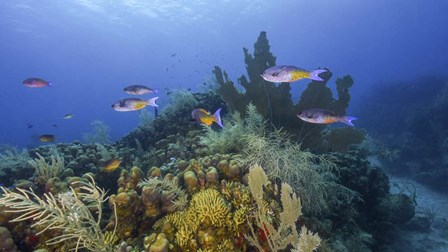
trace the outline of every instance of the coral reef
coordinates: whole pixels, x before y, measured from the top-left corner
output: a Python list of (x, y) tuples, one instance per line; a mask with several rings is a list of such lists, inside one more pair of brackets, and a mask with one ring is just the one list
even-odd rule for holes
[(201, 125), (191, 121), (191, 111), (196, 108), (200, 107), (215, 110), (220, 107), (224, 113), (226, 110), (226, 106), (219, 96), (211, 92), (203, 93), (192, 93), (180, 90), (171, 93), (172, 97), (172, 102), (148, 125), (140, 126), (115, 144), (119, 149), (136, 150), (134, 159), (139, 161), (133, 164), (142, 167), (161, 166), (168, 163), (176, 158), (189, 159), (201, 154), (197, 147), (200, 133)]
[[(350, 250), (360, 250), (365, 251), (371, 249), (375, 251), (383, 251), (387, 250), (391, 240), (393, 230), (393, 225), (400, 222), (386, 216), (395, 216), (398, 210), (403, 216), (401, 223), (409, 221), (412, 217), (415, 210), (415, 204), (413, 204), (412, 198), (403, 193), (397, 194), (389, 194), (389, 180), (386, 174), (380, 169), (371, 165), (367, 159), (367, 153), (361, 150), (352, 148), (346, 153), (332, 153), (333, 159), (336, 166), (332, 171), (337, 180), (337, 182), (358, 193), (358, 197), (352, 203), (338, 200), (334, 202), (329, 202), (333, 212), (327, 218), (331, 221), (332, 225), (331, 230), (318, 230), (322, 234), (330, 232), (333, 233), (330, 243), (335, 247), (344, 247)], [(351, 239), (341, 237), (347, 237), (347, 233), (351, 233)], [(345, 223), (353, 223), (347, 227)]]
[[(317, 214), (328, 210), (327, 202), (329, 201), (328, 195), (329, 189), (332, 184), (322, 174), (330, 170), (333, 166), (332, 162), (324, 156), (315, 155), (308, 151), (302, 150), (301, 146), (290, 140), (290, 136), (281, 130), (269, 131), (267, 123), (257, 111), (254, 105), (249, 104), (247, 108), (246, 117), (243, 119), (239, 118), (237, 114), (232, 116), (232, 120), (226, 128), (219, 132), (215, 132), (208, 130), (206, 135), (200, 138), (202, 145), (207, 146), (208, 151), (213, 152), (242, 150), (238, 160), (241, 165), (247, 167), (258, 164), (266, 168), (266, 172), (271, 179), (279, 179), (291, 185), (300, 196), (304, 204), (304, 212)], [(348, 198), (352, 198), (354, 193), (342, 188), (347, 193), (338, 195), (338, 197)]]
[[(132, 237), (136, 233), (139, 226), (141, 211), (142, 206), (139, 197), (135, 191), (130, 191), (126, 192), (122, 192), (116, 195), (112, 195), (109, 199), (109, 205), (111, 208), (116, 207), (116, 215), (109, 222), (107, 230), (112, 230), (116, 227), (115, 235), (122, 240)], [(119, 221), (124, 220), (126, 221)]]
[[(406, 222), (414, 213), (413, 194), (389, 194), (389, 180), (383, 172), (369, 164), (365, 150), (357, 150), (352, 144), (361, 142), (365, 136), (363, 130), (306, 125), (294, 116), (301, 109), (317, 106), (345, 114), (350, 100), (349, 91), (354, 81), (348, 76), (336, 80), (337, 100), (333, 96), (327, 82), (331, 76), (330, 72), (323, 74), (324, 82), (311, 82), (296, 105), (292, 101), (289, 84), (285, 83), (279, 85), (266, 82), (259, 77), (260, 71), (275, 64), (275, 57), (270, 53), (266, 34), (262, 32), (256, 44), (253, 57), (245, 48), (245, 57), (249, 79), (243, 76), (238, 80), (246, 92), (240, 92), (219, 68), (215, 68), (219, 95), (208, 89), (206, 93), (174, 92), (172, 103), (157, 116), (142, 115), (140, 126), (118, 142), (111, 144), (74, 142), (70, 144), (49, 145), (22, 152), (2, 152), (0, 169), (10, 175), (0, 193), (0, 225), (8, 229), (19, 250), (66, 251), (73, 250), (114, 251), (315, 251), (318, 245), (320, 251), (379, 251), (387, 249), (388, 235), (394, 224)], [(191, 109), (202, 107), (212, 111), (223, 107), (225, 128), (207, 127), (191, 121)], [(121, 163), (118, 169), (110, 172), (102, 171), (101, 165), (109, 159), (120, 159)], [(336, 151), (325, 155), (308, 151), (308, 147), (321, 152)], [(394, 211), (404, 211), (403, 218), (394, 218)], [(227, 108), (222, 99), (227, 101), (232, 113), (226, 117)]]

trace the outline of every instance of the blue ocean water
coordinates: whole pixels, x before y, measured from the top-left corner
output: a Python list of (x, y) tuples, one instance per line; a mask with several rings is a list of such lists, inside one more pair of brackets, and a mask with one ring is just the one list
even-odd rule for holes
[[(95, 120), (101, 120), (109, 126), (113, 140), (119, 139), (138, 126), (138, 112), (122, 113), (111, 110), (111, 104), (121, 98), (130, 97), (121, 90), (129, 84), (143, 84), (159, 90), (159, 103), (162, 108), (167, 101), (166, 91), (177, 88), (200, 90), (202, 83), (211, 79), (213, 66), (218, 65), (227, 71), (233, 80), (245, 73), (242, 47), (251, 49), (260, 31), (266, 30), (273, 54), (277, 56), (277, 64), (292, 64), (308, 69), (327, 67), (337, 76), (351, 73), (356, 83), (352, 91), (353, 102), (350, 107), (362, 106), (361, 97), (374, 86), (389, 81), (415, 78), (422, 75), (447, 74), (448, 56), (448, 2), (439, 0), (419, 1), (330, 1), (326, 0), (308, 1), (285, 0), (279, 1), (250, 0), (230, 1), (142, 1), (70, 0), (66, 1), (2, 0), (0, 4), (0, 69), (1, 83), (0, 104), (1, 110), (0, 143), (21, 147), (41, 145), (36, 138), (42, 134), (55, 134), (58, 142), (68, 142), (82, 138), (82, 134), (89, 131), (90, 123)], [(35, 89), (23, 87), (22, 81), (30, 77), (38, 77), (51, 81), (54, 86)], [(304, 83), (293, 83), (293, 90), (298, 96), (305, 87)], [(74, 119), (64, 121), (61, 116), (73, 112)], [(28, 123), (34, 126), (28, 129)]]

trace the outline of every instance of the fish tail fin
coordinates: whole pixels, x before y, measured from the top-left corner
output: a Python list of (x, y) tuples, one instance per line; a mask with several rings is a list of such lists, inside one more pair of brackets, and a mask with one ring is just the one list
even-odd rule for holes
[(218, 108), (214, 114), (215, 118), (216, 118), (216, 122), (220, 127), (224, 128), (223, 123), (222, 125), (221, 115), (220, 117), (221, 108), (219, 108), (219, 110)]
[(157, 103), (156, 105), (156, 100), (160, 97), (154, 97), (152, 98), (151, 98), (147, 100), (149, 106), (158, 107)]
[(325, 80), (318, 76), (320, 73), (327, 72), (327, 70), (323, 69), (318, 69), (310, 72), (310, 77), (308, 78), (314, 80), (319, 81), (323, 81)]
[(158, 90), (156, 89), (153, 90), (154, 93), (158, 93)]
[(355, 126), (352, 122), (353, 120), (357, 120), (357, 118), (355, 117), (347, 116), (343, 116), (340, 121), (341, 122), (346, 124), (350, 126)]
[(50, 87), (52, 87), (53, 83), (52, 82), (48, 82), (47, 86), (48, 85)]

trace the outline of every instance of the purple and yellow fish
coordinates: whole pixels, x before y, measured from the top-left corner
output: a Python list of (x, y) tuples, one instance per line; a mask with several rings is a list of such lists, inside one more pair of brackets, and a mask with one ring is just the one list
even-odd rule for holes
[(126, 93), (136, 95), (142, 95), (146, 94), (157, 93), (158, 91), (154, 89), (152, 89), (146, 86), (140, 85), (130, 85), (132, 86), (128, 86), (123, 89)]
[(204, 124), (208, 126), (212, 125), (213, 122), (216, 122), (220, 127), (224, 128), (224, 127), (221, 120), (220, 114), (221, 108), (217, 109), (215, 113), (213, 115), (209, 112), (204, 109), (198, 108), (200, 109), (194, 109), (191, 114), (193, 119), (194, 119), (198, 122)]
[(328, 71), (323, 69), (313, 70), (315, 71), (309, 71), (293, 66), (281, 65), (283, 66), (277, 66), (271, 67), (265, 70), (261, 75), (262, 78), (267, 81), (280, 83), (281, 82), (293, 82), (305, 78), (318, 81), (324, 81), (318, 74)]
[(55, 135), (47, 134), (46, 134), (39, 136), (38, 139), (40, 142), (54, 142), (55, 140)]
[(318, 124), (333, 124), (331, 123), (341, 122), (346, 124), (350, 126), (355, 126), (352, 122), (352, 121), (357, 119), (357, 118), (349, 116), (339, 116), (335, 113), (334, 112), (323, 109), (309, 109), (301, 112), (297, 114), (298, 118), (299, 118), (304, 121), (311, 123)]
[(156, 105), (156, 100), (160, 97), (154, 97), (147, 100), (136, 98), (128, 98), (122, 99), (112, 104), (112, 108), (117, 111), (123, 112), (139, 110), (144, 108), (144, 107), (149, 106), (158, 107), (157, 103)]
[(24, 79), (23, 84), (24, 86), (32, 88), (39, 88), (47, 86), (51, 86), (52, 85), (51, 82), (46, 81), (40, 78), (29, 78), (25, 80)]

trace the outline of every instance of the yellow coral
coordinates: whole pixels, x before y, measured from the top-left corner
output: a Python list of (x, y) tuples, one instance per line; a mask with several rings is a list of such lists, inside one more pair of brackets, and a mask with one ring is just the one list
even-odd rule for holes
[(188, 247), (189, 242), (193, 239), (193, 230), (190, 228), (186, 227), (182, 227), (177, 231), (175, 236), (176, 238), (176, 242), (180, 247), (184, 248)]
[(214, 189), (206, 189), (194, 195), (191, 202), (194, 209), (198, 217), (199, 222), (206, 226), (210, 226), (221, 227), (225, 226), (226, 222), (227, 215), (229, 214), (229, 209), (224, 200), (218, 191)]
[(243, 206), (235, 211), (233, 215), (232, 223), (230, 224), (234, 227), (234, 231), (237, 231), (239, 226), (245, 223), (247, 219), (248, 209), (246, 206)]
[[(209, 188), (194, 194), (191, 199), (189, 207), (185, 210), (166, 215), (163, 219), (155, 223), (153, 227), (158, 232), (163, 231), (170, 241), (174, 240), (177, 246), (183, 251), (213, 251), (234, 251), (236, 247), (241, 246), (234, 244), (236, 239), (241, 233), (245, 233), (245, 225), (250, 209), (250, 204), (246, 205), (240, 205), (234, 208), (232, 206), (218, 190)], [(177, 229), (174, 233), (164, 231), (161, 223), (168, 223)], [(239, 199), (239, 203), (247, 201)], [(229, 196), (232, 197), (230, 192)]]

